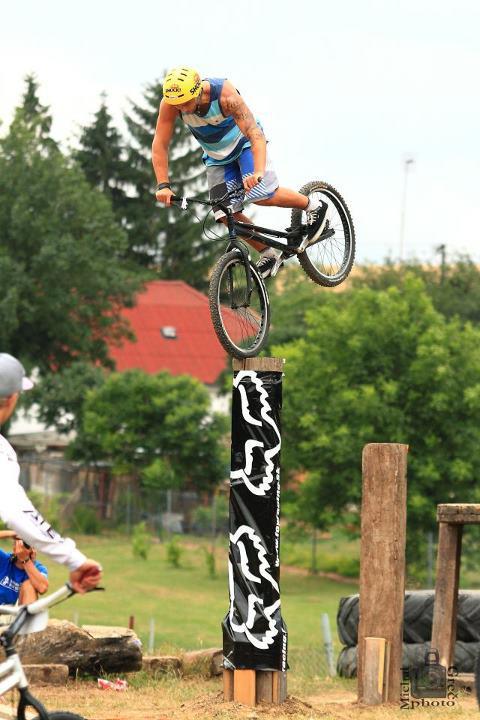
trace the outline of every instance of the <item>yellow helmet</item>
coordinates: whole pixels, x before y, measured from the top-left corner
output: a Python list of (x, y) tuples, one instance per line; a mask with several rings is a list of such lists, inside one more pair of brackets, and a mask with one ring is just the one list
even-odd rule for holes
[(202, 89), (202, 82), (199, 74), (194, 68), (180, 67), (176, 67), (169, 71), (166, 76), (163, 83), (163, 98), (169, 104), (173, 105), (182, 104), (188, 102), (199, 95)]

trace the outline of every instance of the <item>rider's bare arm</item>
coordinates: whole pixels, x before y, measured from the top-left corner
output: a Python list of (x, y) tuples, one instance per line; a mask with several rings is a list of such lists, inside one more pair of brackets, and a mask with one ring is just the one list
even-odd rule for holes
[(250, 141), (254, 160), (254, 181), (252, 187), (258, 182), (257, 177), (263, 177), (265, 173), (266, 155), (266, 141), (262, 130), (257, 124), (254, 116), (242, 97), (230, 81), (226, 80), (223, 86), (220, 98), (220, 103), (224, 114), (232, 116), (241, 131)]
[[(173, 106), (166, 103), (162, 100), (160, 104), (159, 113), (157, 121), (155, 133), (152, 145), (152, 161), (155, 174), (157, 179), (157, 183), (169, 182), (169, 168), (168, 155), (169, 147), (173, 133), (175, 122), (179, 114), (178, 110)], [(157, 201), (170, 205), (170, 197), (174, 194), (167, 188), (156, 192)]]

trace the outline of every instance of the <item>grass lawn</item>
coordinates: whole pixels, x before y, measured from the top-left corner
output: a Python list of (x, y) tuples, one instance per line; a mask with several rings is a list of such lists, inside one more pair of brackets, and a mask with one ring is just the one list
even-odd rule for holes
[[(158, 543), (152, 544), (148, 560), (134, 559), (129, 541), (121, 537), (81, 537), (78, 543), (85, 553), (101, 562), (104, 568), (104, 584), (107, 592), (73, 598), (52, 610), (52, 616), (72, 620), (78, 616), (80, 624), (100, 624), (126, 626), (131, 615), (135, 616), (135, 630), (146, 645), (148, 638), (150, 617), (155, 619), (155, 646), (157, 651), (169, 651), (222, 645), (220, 624), (228, 609), (228, 588), (226, 568), (227, 546), (219, 541), (216, 553), (218, 578), (211, 579), (208, 574), (204, 551), (205, 540), (188, 538), (182, 541), (181, 568), (172, 568), (167, 564), (165, 544)], [(302, 655), (302, 650), (319, 651), (323, 665), (323, 641), (320, 628), (320, 615), (326, 611), (330, 616), (332, 631), (336, 641), (335, 620), (339, 597), (358, 591), (356, 586), (343, 584), (307, 574), (303, 571), (287, 568), (282, 572), (281, 581), (283, 615), (288, 627), (291, 660)], [(66, 578), (65, 569), (49, 561), (50, 590), (59, 586)], [(2, 542), (1, 546), (8, 550), (8, 543)]]

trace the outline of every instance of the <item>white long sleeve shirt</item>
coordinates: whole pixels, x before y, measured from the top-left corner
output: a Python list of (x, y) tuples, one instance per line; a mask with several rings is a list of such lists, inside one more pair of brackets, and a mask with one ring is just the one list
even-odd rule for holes
[(66, 566), (72, 571), (77, 569), (87, 558), (78, 550), (73, 539), (61, 537), (41, 515), (28, 498), (19, 481), (20, 469), (15, 452), (10, 443), (0, 434), (0, 517), (3, 522), (29, 544), (47, 555), (57, 562)]

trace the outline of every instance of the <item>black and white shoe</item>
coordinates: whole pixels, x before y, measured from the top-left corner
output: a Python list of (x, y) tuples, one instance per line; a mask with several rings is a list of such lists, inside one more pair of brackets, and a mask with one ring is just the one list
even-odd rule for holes
[(310, 244), (318, 239), (322, 233), (325, 226), (328, 207), (327, 203), (322, 202), (317, 208), (311, 211), (306, 210), (307, 224), (307, 234), (308, 244)]
[(283, 265), (283, 261), (280, 256), (268, 255), (262, 255), (256, 264), (256, 268), (263, 279), (276, 275), (278, 271)]

